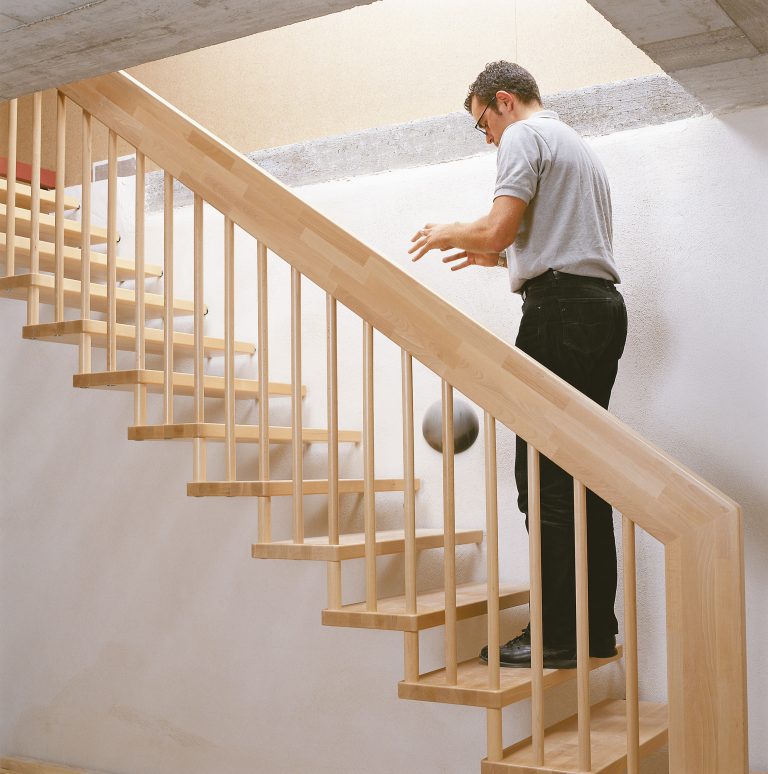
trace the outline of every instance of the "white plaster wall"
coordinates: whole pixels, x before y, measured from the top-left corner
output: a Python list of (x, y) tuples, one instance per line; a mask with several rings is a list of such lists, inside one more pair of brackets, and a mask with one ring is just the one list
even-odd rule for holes
[[(0, 558), (0, 752), (58, 760), (118, 774), (352, 772), (476, 772), (484, 751), (485, 723), (481, 710), (397, 700), (402, 658), (399, 634), (321, 628), (318, 611), (325, 605), (324, 567), (313, 564), (250, 561), (249, 546), (256, 536), (255, 501), (185, 498), (184, 486), (191, 476), (191, 450), (186, 444), (126, 443), (125, 429), (132, 417), (130, 395), (72, 391), (69, 374), (77, 364), (74, 349), (18, 340), (23, 305), (0, 305), (3, 335), (0, 476), (2, 499)], [(745, 512), (752, 769), (768, 768), (768, 747), (760, 730), (768, 726), (765, 602), (768, 486), (764, 476), (767, 358), (764, 330), (768, 108), (717, 118), (706, 117), (592, 140), (608, 168), (614, 190), (616, 245), (630, 317), (630, 336), (613, 401), (614, 413), (742, 503)], [(423, 222), (470, 218), (486, 211), (494, 182), (493, 154), (460, 162), (308, 187), (299, 194), (403, 266), (409, 238)], [(411, 267), (415, 276), (492, 330), (511, 341), (521, 313), (502, 270), (472, 270), (451, 274), (433, 258)], [(663, 556), (652, 538), (639, 536), (642, 696), (665, 698)], [(401, 466), (399, 352), (377, 337), (377, 475), (398, 475)], [(324, 425), (324, 295), (309, 286), (304, 293), (305, 423)], [(515, 581), (527, 575), (525, 532), (514, 506), (513, 435), (500, 427), (499, 455), (504, 577)], [(360, 427), (360, 324), (349, 315), (341, 314), (342, 426)], [(271, 343), (273, 379), (288, 379), (288, 271), (271, 258)], [(484, 526), (481, 443), (457, 458), (457, 524)], [(416, 465), (424, 484), (418, 500), (419, 523), (434, 526), (441, 522), (440, 457), (419, 440)], [(254, 245), (238, 234), (237, 335), (253, 335), (255, 315)], [(220, 218), (206, 214), (208, 332), (221, 331)], [(191, 298), (190, 208), (176, 212), (176, 291)], [(440, 394), (437, 378), (416, 368), (416, 421)], [(617, 665), (592, 678), (596, 696), (621, 693), (624, 673)], [(483, 619), (461, 624), (462, 656), (470, 657), (484, 641)], [(402, 585), (402, 563), (395, 557), (379, 562), (381, 589), (395, 591)], [(484, 553), (470, 546), (459, 550), (463, 578), (482, 578)], [(422, 670), (441, 664), (441, 630), (422, 637)], [(426, 552), (418, 564), (424, 588), (440, 583), (439, 552)], [(527, 733), (526, 704), (507, 710), (506, 741)], [(574, 707), (572, 685), (548, 695), (552, 719)], [(361, 599), (361, 562), (345, 565), (345, 598)], [(394, 524), (402, 513), (397, 495), (379, 496), (381, 523)], [(161, 220), (154, 215), (148, 224), (150, 260), (161, 261)], [(308, 531), (322, 529), (323, 497), (307, 498)], [(356, 530), (362, 519), (359, 497), (344, 499), (344, 525)], [(275, 532), (287, 534), (291, 520), (287, 502), (274, 505)], [(345, 449), (341, 472), (359, 476), (360, 451)], [(255, 451), (241, 448), (239, 476), (254, 477)], [(309, 450), (306, 474), (322, 476), (322, 449)], [(289, 451), (274, 450), (273, 475), (288, 473)], [(273, 422), (288, 421), (287, 400), (273, 400)], [(524, 610), (504, 620), (510, 636), (524, 620)], [(211, 478), (221, 475), (220, 449), (211, 451)], [(256, 422), (256, 404), (242, 404), (241, 419)], [(243, 359), (237, 373), (256, 375), (256, 360)], [(189, 401), (176, 400), (179, 420), (189, 414)], [(647, 770), (663, 770), (662, 758)]]

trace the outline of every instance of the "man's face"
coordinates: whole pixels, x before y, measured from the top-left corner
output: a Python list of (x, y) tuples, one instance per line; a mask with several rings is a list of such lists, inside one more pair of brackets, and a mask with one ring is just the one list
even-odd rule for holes
[(507, 124), (503, 122), (502, 116), (495, 111), (497, 99), (490, 105), (486, 102), (482, 102), (475, 96), (473, 96), (471, 106), (471, 112), (479, 128), (485, 132), (486, 142), (498, 146), (501, 136)]

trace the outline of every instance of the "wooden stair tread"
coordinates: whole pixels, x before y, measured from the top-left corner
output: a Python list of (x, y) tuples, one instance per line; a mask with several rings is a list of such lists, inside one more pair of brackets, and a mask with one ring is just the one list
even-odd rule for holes
[[(458, 685), (447, 685), (445, 667), (420, 676), (417, 682), (401, 681), (398, 685), (398, 697), (405, 699), (498, 709), (527, 698), (531, 697), (531, 670), (519, 668), (502, 668), (500, 674), (500, 689), (488, 689), (488, 666), (476, 657), (458, 664)], [(551, 687), (576, 679), (577, 669), (544, 669), (544, 687)], [(621, 659), (622, 649), (619, 645), (616, 655), (608, 658), (590, 658), (590, 669), (595, 669)]]
[[(223, 441), (225, 437), (225, 425), (221, 423), (177, 423), (173, 424), (146, 425), (129, 427), (128, 434), (129, 440), (143, 441), (148, 440), (183, 440), (202, 438), (212, 441)], [(259, 425), (235, 425), (235, 433), (237, 442), (257, 443), (259, 439)], [(325, 443), (328, 439), (327, 429), (304, 427), (302, 434), (303, 443)], [(270, 426), (269, 443), (290, 443), (292, 439), (291, 427)], [(339, 442), (360, 443), (362, 435), (360, 431), (339, 430)], [(221, 482), (225, 483), (246, 483), (244, 482)]]
[[(64, 276), (79, 279), (81, 275), (82, 263), (80, 247), (64, 246)], [(31, 238), (17, 235), (15, 242), (15, 262), (17, 268), (27, 269), (31, 267), (30, 255), (31, 249)], [(55, 273), (55, 244), (41, 240), (39, 244), (39, 267), (41, 271)], [(107, 257), (105, 253), (92, 250), (90, 254), (90, 269), (92, 279), (107, 279)], [(118, 281), (131, 280), (135, 278), (135, 265), (133, 261), (118, 257), (116, 261), (116, 276)], [(146, 278), (161, 277), (163, 272), (159, 265), (146, 264), (144, 274)], [(6, 232), (0, 232), (0, 258), (4, 263), (6, 252)]]
[[(107, 323), (102, 320), (85, 320), (80, 319), (23, 326), (22, 335), (24, 339), (79, 345), (81, 334), (90, 334), (92, 346), (99, 348), (106, 348)], [(135, 326), (118, 322), (116, 326), (117, 348), (121, 350), (135, 351)], [(147, 327), (145, 331), (145, 351), (149, 354), (163, 354), (163, 329)], [(194, 337), (192, 333), (174, 331), (173, 338), (174, 352), (180, 355), (194, 354)], [(206, 356), (222, 356), (224, 352), (224, 339), (204, 336), (204, 348)], [(235, 354), (253, 355), (256, 347), (253, 342), (235, 341)]]
[[(80, 221), (64, 218), (64, 241), (66, 245), (78, 246), (82, 245), (82, 233)], [(15, 211), (16, 222), (15, 231), (17, 235), (29, 237), (31, 232), (31, 211), (16, 206)], [(41, 213), (39, 219), (39, 237), (48, 241), (55, 241), (55, 218), (53, 214)], [(97, 226), (91, 226), (90, 244), (107, 243), (107, 229)], [(7, 207), (6, 203), (0, 203), (0, 230), (7, 231)]]
[[(16, 207), (20, 209), (31, 209), (31, 185), (18, 180), (16, 182), (16, 195), (15, 197)], [(56, 194), (55, 190), (50, 190), (40, 189), (40, 212), (51, 212), (55, 211)], [(80, 203), (76, 198), (66, 195), (64, 197), (64, 210), (76, 210), (80, 208)], [(7, 204), (7, 196), (8, 182), (5, 177), (0, 177), (0, 203)]]
[[(143, 385), (147, 387), (148, 392), (158, 393), (163, 391), (164, 371), (145, 369), (132, 369), (73, 375), (73, 386), (79, 388), (131, 390), (137, 385)], [(257, 399), (260, 393), (259, 382), (255, 380), (235, 378), (235, 396), (240, 399)], [(174, 394), (189, 396), (194, 395), (194, 375), (190, 373), (174, 372), (173, 387)], [(206, 374), (203, 381), (205, 397), (224, 397), (224, 377)], [(292, 387), (290, 383), (269, 382), (268, 393), (274, 396), (291, 396)], [(306, 396), (306, 386), (302, 386), (302, 397)]]
[[(545, 730), (545, 766), (535, 766), (530, 737), (504, 750), (502, 760), (498, 762), (481, 761), (481, 774), (575, 774), (579, 771), (578, 760), (578, 735), (577, 716), (573, 715)], [(626, 701), (609, 699), (591, 706), (592, 774), (620, 774), (626, 770)], [(667, 705), (648, 702), (639, 702), (640, 755), (647, 755), (667, 743), (668, 713)]]
[[(289, 479), (283, 480), (273, 479), (271, 480), (239, 481), (222, 481), (192, 482), (187, 485), (187, 496), (201, 497), (214, 496), (223, 497), (254, 497), (289, 496), (293, 495), (293, 482)], [(302, 489), (303, 495), (327, 494), (329, 490), (328, 479), (304, 479)], [(376, 478), (374, 482), (374, 492), (404, 491), (405, 483), (403, 479)], [(364, 488), (363, 479), (339, 479), (339, 494), (362, 493)], [(417, 491), (420, 483), (418, 479), (414, 482)]]
[[(377, 600), (377, 612), (367, 611), (365, 602), (346, 605), (339, 609), (326, 609), (322, 611), (322, 625), (404, 631), (414, 632), (445, 624), (445, 594), (443, 589), (417, 594), (417, 613), (406, 613), (406, 597), (402, 595)], [(487, 614), (487, 583), (457, 584), (457, 616), (459, 620)], [(527, 586), (505, 584), (500, 587), (499, 602), (501, 610), (528, 603), (529, 593)]]
[[(339, 561), (365, 557), (365, 533), (350, 533), (341, 535), (339, 544), (329, 544), (327, 536), (306, 538), (304, 543), (296, 544), (291, 541), (284, 541), (269, 543), (257, 543), (252, 546), (252, 557), (258, 559), (305, 560), (318, 561)], [(404, 553), (404, 530), (377, 531), (376, 536), (376, 555)], [(416, 544), (417, 550), (442, 547), (444, 543), (444, 535), (442, 529), (417, 529), (416, 534)], [(483, 530), (456, 530), (456, 544), (460, 545), (483, 542)]]
[[(3, 297), (26, 301), (28, 288), (35, 287), (39, 288), (40, 303), (51, 305), (55, 304), (55, 278), (53, 274), (21, 274), (0, 278), (0, 291)], [(135, 313), (135, 289), (116, 287), (117, 313), (126, 317)], [(74, 279), (64, 278), (64, 307), (80, 309), (81, 303), (81, 281)], [(107, 313), (107, 286), (91, 283), (91, 308), (93, 312)], [(145, 293), (145, 311), (148, 319), (162, 317), (164, 306), (162, 294)], [(174, 300), (174, 316), (192, 315), (194, 311), (193, 301)]]

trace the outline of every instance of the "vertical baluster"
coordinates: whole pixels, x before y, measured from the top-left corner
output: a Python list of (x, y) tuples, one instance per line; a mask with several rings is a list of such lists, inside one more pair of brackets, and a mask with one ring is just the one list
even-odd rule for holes
[[(80, 316), (84, 321), (91, 318), (91, 256), (90, 243), (91, 221), (91, 200), (92, 150), (92, 117), (87, 111), (83, 111), (82, 118), (82, 174), (81, 207), (81, 270), (80, 274), (81, 290)], [(79, 373), (89, 373), (91, 369), (91, 336), (88, 332), (80, 335), (79, 354)]]
[(543, 633), (542, 610), (541, 549), (540, 474), (540, 460), (538, 451), (529, 443), (527, 449), (528, 489), (529, 556), (530, 574), (530, 628), (531, 650), (532, 712), (532, 745), (537, 766), (544, 766), (543, 670)]
[[(267, 248), (264, 243), (258, 241), (257, 248), (258, 298), (258, 367), (259, 389), (259, 479), (263, 481), (270, 480), (270, 471), (269, 405), (268, 332), (268, 275)], [(259, 541), (263, 543), (271, 541), (271, 497), (258, 498), (258, 519)]]
[(458, 680), (457, 649), (456, 571), (455, 532), (454, 454), (453, 389), (444, 379), (442, 385), (442, 430), (443, 476), (444, 544), (445, 633), (446, 684), (455, 686)]
[[(338, 544), (340, 539), (339, 512), (339, 452), (338, 429), (338, 380), (337, 357), (337, 301), (328, 293), (326, 299), (327, 339), (327, 401), (328, 423), (328, 477), (329, 483), (328, 506), (328, 516), (329, 544)], [(328, 606), (332, 609), (341, 607), (342, 601), (341, 576), (341, 562), (329, 562), (327, 566), (328, 592)]]
[(164, 175), (164, 262), (163, 273), (164, 317), (163, 321), (164, 331), (164, 341), (163, 420), (165, 424), (173, 424), (173, 370), (174, 364), (173, 341), (174, 318), (173, 307), (173, 177), (166, 171)]
[[(205, 395), (204, 372), (204, 316), (205, 312), (204, 299), (203, 217), (203, 198), (198, 194), (194, 194), (194, 243), (193, 248), (194, 270), (194, 403), (195, 423), (200, 424), (204, 423), (204, 399)], [(196, 437), (193, 442), (193, 476), (195, 481), (204, 481), (206, 477), (206, 442), (204, 438)]]
[[(145, 290), (144, 285), (145, 279), (145, 155), (137, 149), (136, 153), (135, 194), (135, 339), (136, 368), (142, 372), (146, 366), (145, 337)], [(139, 426), (147, 423), (147, 389), (145, 384), (138, 384), (135, 389), (134, 402), (134, 424)]]
[(375, 436), (374, 425), (374, 353), (373, 328), (371, 324), (364, 320), (363, 325), (363, 410), (364, 502), (365, 545), (366, 605), (368, 611), (375, 612), (377, 608), (376, 545), (376, 536), (374, 440)]
[[(488, 630), (488, 690), (498, 690), (500, 686), (500, 655), (499, 651), (500, 631), (499, 619), (500, 613), (498, 534), (497, 475), (496, 432), (495, 418), (485, 411), (484, 418), (486, 506)], [(500, 709), (487, 709), (488, 761), (500, 761), (503, 756), (502, 725), (502, 714)]]
[(627, 735), (627, 774), (639, 774), (639, 707), (638, 684), (638, 652), (636, 586), (635, 525), (629, 518), (623, 516), (622, 522), (623, 564), (624, 606), (624, 653), (626, 668), (626, 713)]
[(234, 350), (234, 306), (235, 302), (234, 293), (234, 222), (226, 216), (225, 221), (225, 332), (225, 454), (227, 477), (228, 482), (237, 480), (236, 463), (236, 430), (235, 397)]
[(574, 479), (575, 552), (576, 590), (577, 656), (578, 726), (578, 756), (579, 770), (586, 772), (591, 771), (590, 696), (588, 586), (587, 508), (586, 497), (586, 489), (583, 484)]
[(110, 129), (108, 143), (108, 202), (107, 225), (107, 305), (108, 365), (107, 370), (112, 371), (117, 369), (117, 339), (116, 335), (117, 315), (116, 293), (117, 289), (116, 266), (117, 230), (116, 224), (117, 202), (117, 134)]
[[(413, 364), (412, 355), (401, 349), (402, 397), (403, 431), (404, 502), (405, 578), (406, 614), (416, 614), (418, 610), (416, 574), (416, 530), (415, 507), (414, 440), (413, 394)], [(406, 632), (404, 636), (405, 654), (405, 680), (414, 682), (419, 679), (419, 632)]]
[[(42, 92), (36, 92), (33, 97), (32, 155), (31, 196), (30, 268), (30, 273), (35, 274), (39, 272), (39, 251), (40, 241), (39, 234), (40, 212), (41, 166)], [(31, 286), (28, 292), (27, 325), (35, 325), (39, 323), (39, 287)]]
[(55, 300), (54, 308), (55, 322), (62, 322), (64, 318), (64, 210), (66, 123), (66, 99), (63, 93), (57, 91), (57, 120), (56, 143), (56, 186), (55, 219)]
[(292, 416), (293, 496), (293, 538), (295, 543), (304, 543), (303, 505), (303, 430), (301, 385), (302, 381), (301, 364), (301, 275), (297, 269), (292, 268), (291, 275), (292, 336), (291, 341)]
[(15, 274), (16, 202), (17, 150), (18, 99), (14, 98), (9, 101), (7, 177), (6, 218), (6, 273), (9, 277)]

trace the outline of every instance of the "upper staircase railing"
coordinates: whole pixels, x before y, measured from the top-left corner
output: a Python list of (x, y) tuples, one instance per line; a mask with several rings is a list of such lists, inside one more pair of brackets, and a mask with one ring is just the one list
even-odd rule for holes
[[(328, 539), (311, 557), (329, 561), (329, 611), (342, 609), (340, 561), (345, 557), (339, 531), (339, 493), (362, 490), (365, 507), (364, 555), (366, 562), (366, 612), (377, 612), (376, 554), (386, 552), (378, 542), (374, 508), (373, 331), (378, 331), (402, 348), (404, 478), (398, 485), (405, 491), (405, 613), (417, 614), (416, 551), (433, 544), (416, 541), (412, 359), (416, 359), (443, 379), (444, 512), (446, 665), (442, 686), (461, 687), (461, 667), (457, 658), (453, 443), (452, 390), (457, 389), (485, 410), (485, 463), (488, 552), (488, 642), (499, 642), (499, 588), (495, 421), (501, 422), (528, 442), (529, 463), (532, 667), (528, 691), (532, 698), (531, 766), (546, 769), (543, 691), (552, 682), (543, 668), (538, 488), (538, 457), (542, 453), (574, 476), (577, 557), (578, 699), (578, 771), (592, 770), (589, 691), (588, 633), (585, 492), (589, 488), (613, 505), (623, 516), (626, 686), (626, 756), (629, 773), (638, 771), (645, 721), (638, 693), (634, 546), (635, 524), (661, 542), (665, 549), (670, 771), (694, 774), (744, 774), (747, 770), (746, 671), (742, 516), (737, 504), (520, 351), (507, 344), (307, 204), (243, 156), (122, 71), (60, 88), (59, 111), (63, 117), (65, 97), (84, 111), (84, 164), (90, 164), (90, 121), (93, 116), (110, 130), (110, 200), (108, 224), (107, 370), (115, 370), (117, 349), (114, 188), (117, 137), (137, 149), (136, 276), (144, 276), (143, 240), (144, 158), (165, 170), (165, 320), (173, 320), (172, 271), (172, 182), (178, 180), (195, 194), (195, 417), (203, 425), (202, 210), (204, 201), (225, 216), (225, 416), (226, 482), (205, 481), (205, 434), (195, 435), (195, 471), (191, 494), (253, 494), (259, 496), (259, 541), (253, 555), (271, 555), (270, 497), (276, 494), (293, 494), (293, 546), (305, 547), (302, 495), (316, 490), (329, 493)], [(259, 482), (237, 482), (234, 357), (234, 225), (258, 240), (259, 380), (264, 396), (259, 408)], [(267, 309), (267, 249), (291, 265), (293, 479), (281, 489), (269, 480)], [(301, 280), (304, 276), (327, 292), (328, 340), (328, 482), (325, 488), (304, 479), (302, 466), (301, 369)], [(363, 479), (359, 490), (339, 479), (338, 382), (336, 356), (337, 301), (363, 319), (364, 368)], [(500, 703), (480, 703), (488, 711), (488, 758), (483, 771), (518, 770), (504, 766)], [(164, 425), (173, 424), (174, 326), (164, 326)], [(405, 630), (406, 674), (401, 695), (412, 697), (419, 680), (418, 630)], [(64, 322), (64, 226), (56, 226), (56, 321)], [(144, 293), (136, 283), (136, 369), (144, 369)], [(498, 649), (489, 649), (488, 691), (502, 690)], [(57, 215), (63, 215), (63, 126), (60, 118)], [(136, 432), (146, 424), (146, 386), (136, 386)], [(90, 314), (90, 300), (86, 298), (88, 239), (83, 237), (82, 313)], [(37, 286), (29, 286), (29, 324), (37, 323)], [(90, 339), (83, 333), (80, 368), (88, 373)], [(281, 555), (294, 556), (287, 545)]]

